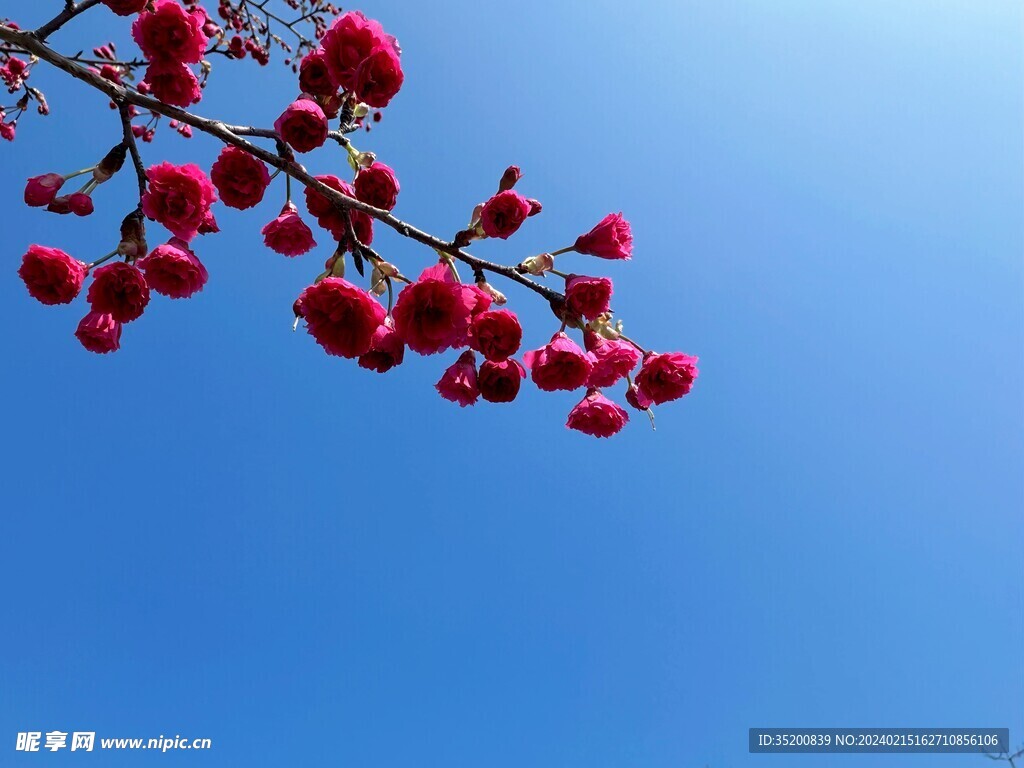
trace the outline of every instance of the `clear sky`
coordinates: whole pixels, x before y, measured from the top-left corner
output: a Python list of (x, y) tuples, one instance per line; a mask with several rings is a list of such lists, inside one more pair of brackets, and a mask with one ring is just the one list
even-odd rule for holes
[[(402, 40), (407, 82), (377, 131), (357, 141), (397, 169), (403, 185), (397, 214), (440, 235), (455, 233), (510, 162), (524, 168), (523, 191), (546, 206), (512, 241), (479, 245), (479, 254), (508, 262), (565, 244), (608, 212), (622, 210), (635, 226), (635, 260), (611, 266), (571, 256), (570, 269), (611, 274), (627, 330), (649, 346), (700, 355), (701, 380), (683, 403), (659, 409), (657, 433), (638, 417), (618, 439), (597, 442), (562, 427), (576, 396), (525, 391), (513, 406), (461, 409), (439, 399), (431, 386), (454, 355), (415, 359), (384, 378), (327, 355), (305, 334), (291, 334), (291, 302), (320, 269), (328, 249), (291, 261), (263, 249), (257, 229), (278, 212), (283, 186), (255, 213), (216, 209), (224, 232), (196, 243), (212, 279), (192, 301), (154, 300), (114, 356), (91, 356), (71, 336), (85, 304), (46, 309), (29, 298), (15, 271), (27, 244), (42, 241), (89, 260), (109, 251), (132, 193), (128, 174), (103, 188), (91, 219), (57, 218), (19, 203), (26, 176), (88, 166), (117, 141), (117, 117), (95, 93), (41, 67), (31, 77), (51, 98), (53, 116), (23, 120), (16, 144), (0, 146), (4, 232), (0, 293), (3, 418), (0, 561), (0, 764), (223, 766), (667, 767), (764, 765), (877, 766), (878, 757), (760, 757), (745, 752), (749, 726), (1003, 726), (1024, 742), (1022, 567), (1024, 540), (1024, 182), (1021, 5), (1013, 0), (842, 0), (414, 2), (375, 0), (362, 7)], [(287, 68), (220, 63), (199, 112), (268, 126), (296, 92)], [(29, 756), (13, 751), (17, 731), (53, 729), (132, 737), (211, 737), (211, 753)], [(125, 36), (126, 25), (100, 8), (51, 39), (67, 53)], [(144, 155), (210, 165), (219, 147), (166, 132)], [(507, 291), (534, 347), (554, 331), (551, 315), (530, 293)], [(383, 232), (374, 245), (410, 273), (429, 262), (430, 253)], [(33, 26), (62, 3), (0, 0), (0, 11)], [(902, 765), (985, 766), (979, 755), (887, 759)], [(344, 173), (343, 157), (325, 150), (308, 158), (316, 172)]]

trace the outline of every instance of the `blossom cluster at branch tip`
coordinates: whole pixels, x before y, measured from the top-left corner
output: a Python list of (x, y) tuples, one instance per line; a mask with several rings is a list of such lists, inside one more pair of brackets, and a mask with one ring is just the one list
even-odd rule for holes
[(150, 6), (145, 6), (132, 24), (132, 36), (150, 62), (144, 80), (157, 98), (173, 106), (186, 107), (202, 99), (198, 77), (188, 65), (197, 64), (203, 60), (208, 42), (206, 31), (207, 15), (198, 5), (188, 11), (176, 0), (154, 0)]
[[(569, 429), (603, 439), (619, 433), (629, 421), (629, 411), (607, 395), (618, 386), (627, 407), (651, 415), (652, 408), (689, 395), (698, 376), (697, 358), (680, 352), (661, 353), (646, 349), (627, 336), (613, 308), (614, 283), (578, 257), (627, 262), (633, 255), (633, 230), (623, 213), (610, 213), (568, 244), (502, 265), (465, 252), (472, 243), (497, 249), (524, 230), (527, 220), (544, 212), (543, 203), (520, 192), (524, 174), (516, 164), (506, 167), (492, 195), (472, 208), (468, 225), (449, 241), (427, 235), (394, 217), (402, 189), (398, 172), (371, 152), (357, 149), (348, 135), (378, 119), (404, 85), (400, 45), (378, 22), (353, 9), (343, 13), (327, 0), (284, 0), (316, 29), (312, 40), (300, 36), (294, 51), (272, 32), (265, 4), (218, 0), (219, 25), (196, 0), (100, 0), (113, 14), (133, 18), (130, 31), (145, 60), (123, 61), (112, 42), (93, 49), (96, 60), (85, 60), (94, 76), (127, 90), (91, 83), (109, 96), (120, 117), (119, 143), (94, 165), (71, 173), (46, 172), (26, 180), (23, 200), (30, 207), (83, 216), (94, 213), (93, 192), (121, 171), (129, 155), (138, 180), (138, 204), (123, 219), (112, 252), (86, 263), (57, 248), (32, 243), (17, 270), (30, 295), (44, 305), (72, 304), (84, 291), (89, 308), (73, 333), (85, 350), (103, 355), (120, 349), (123, 328), (147, 313), (153, 293), (178, 301), (202, 293), (211, 276), (193, 248), (198, 236), (219, 232), (214, 205), (240, 210), (266, 209), (260, 233), (267, 250), (294, 259), (312, 251), (324, 240), (323, 269), (293, 301), (293, 317), (328, 355), (356, 361), (360, 368), (382, 375), (404, 364), (407, 351), (424, 356), (450, 353), (435, 387), (440, 397), (464, 408), (483, 402), (501, 404), (517, 401), (527, 378), (539, 391), (577, 393), (564, 423)], [(211, 69), (211, 53), (265, 63), (271, 44), (287, 49), (300, 91), (270, 128), (236, 128), (177, 111), (199, 101)], [(158, 162), (144, 166), (135, 141), (149, 142), (161, 117), (185, 137), (195, 128), (226, 142), (208, 172), (195, 163)], [(374, 250), (375, 222), (429, 246), (437, 256), (415, 279), (406, 278), (398, 263), (402, 255)], [(506, 295), (488, 280), (504, 277), (540, 294), (549, 305), (548, 326), (529, 333)], [(295, 158), (331, 144), (343, 158), (333, 166), (352, 169), (348, 180), (326, 172), (311, 177)], [(22, 89), (36, 62), (5, 53), (0, 60), (0, 76), (12, 91)], [(151, 250), (147, 243), (147, 220), (167, 229), (167, 238)], [(13, 139), (16, 118), (0, 113), (0, 136)], [(45, 109), (41, 92), (28, 88), (19, 106), (31, 96)], [(303, 212), (293, 198), (292, 185), (302, 184)], [(67, 190), (69, 180), (82, 176), (85, 184), (75, 191)], [(270, 141), (273, 151), (255, 147), (260, 140)], [(145, 76), (136, 83), (136, 68), (145, 67)], [(464, 282), (459, 267), (473, 274)]]

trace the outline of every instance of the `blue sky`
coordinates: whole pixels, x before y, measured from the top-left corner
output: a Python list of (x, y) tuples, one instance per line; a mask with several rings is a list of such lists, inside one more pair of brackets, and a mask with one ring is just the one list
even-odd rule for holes
[[(51, 98), (53, 116), (23, 120), (17, 144), (2, 146), (5, 267), (0, 273), (3, 422), (0, 576), (5, 631), (0, 639), (0, 745), (3, 765), (66, 760), (101, 765), (645, 766), (876, 765), (876, 757), (765, 758), (745, 752), (749, 726), (1004, 726), (1023, 742), (1024, 401), (1022, 8), (1016, 2), (633, 2), (414, 3), (377, 0), (362, 7), (402, 40), (407, 82), (377, 131), (358, 141), (400, 172), (399, 215), (437, 234), (454, 234), (510, 162), (525, 169), (522, 191), (546, 206), (514, 239), (475, 250), (503, 262), (566, 244), (610, 210), (622, 210), (635, 226), (636, 259), (614, 266), (571, 256), (570, 269), (610, 273), (628, 332), (651, 347), (701, 355), (701, 379), (686, 401), (660, 409), (655, 434), (639, 418), (614, 441), (594, 441), (563, 429), (575, 396), (525, 391), (513, 406), (458, 409), (432, 390), (449, 357), (414, 358), (385, 378), (325, 355), (306, 334), (291, 334), (291, 304), (328, 251), (290, 261), (264, 250), (257, 229), (278, 212), (282, 185), (257, 212), (218, 211), (223, 233), (196, 243), (212, 279), (201, 295), (185, 303), (156, 298), (112, 357), (86, 354), (71, 335), (85, 305), (47, 309), (27, 298), (15, 270), (29, 242), (60, 246), (87, 261), (109, 251), (132, 191), (128, 175), (105, 185), (91, 219), (56, 218), (19, 204), (24, 177), (87, 166), (117, 141), (117, 118), (92, 91), (39, 68), (32, 79)], [(220, 62), (199, 112), (268, 126), (296, 92), (289, 71)], [(18, 730), (95, 730), (100, 736), (208, 736), (215, 748), (207, 754), (27, 756), (12, 751)], [(125, 35), (126, 26), (99, 8), (51, 40), (68, 53)], [(210, 166), (218, 146), (165, 133), (144, 155)], [(528, 292), (507, 291), (534, 347), (553, 332), (551, 315)], [(429, 252), (382, 232), (375, 246), (411, 274), (429, 261)], [(34, 25), (61, 4), (0, 2), (0, 13)], [(901, 758), (907, 765), (981, 766), (983, 757)], [(315, 171), (343, 173), (344, 158), (327, 150), (308, 158)]]

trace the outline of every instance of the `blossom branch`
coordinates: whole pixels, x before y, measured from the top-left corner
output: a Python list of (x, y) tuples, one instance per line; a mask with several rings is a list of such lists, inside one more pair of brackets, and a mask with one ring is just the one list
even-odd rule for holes
[[(12, 93), (25, 89), (11, 116), (0, 109), (0, 138), (13, 141), (17, 120), (33, 98), (46, 115), (45, 97), (24, 82), (36, 62), (45, 62), (105, 95), (120, 115), (122, 139), (98, 164), (69, 174), (49, 173), (27, 179), (25, 204), (86, 217), (93, 212), (92, 193), (121, 169), (129, 153), (138, 185), (139, 203), (122, 221), (117, 249), (87, 264), (56, 248), (31, 244), (18, 271), (31, 295), (44, 304), (68, 304), (80, 294), (87, 276), (89, 311), (74, 334), (87, 350), (103, 354), (119, 349), (122, 325), (140, 318), (154, 292), (179, 300), (200, 292), (210, 276), (191, 246), (196, 236), (218, 231), (212, 203), (243, 210), (259, 205), (276, 175), (285, 174), (285, 202), (279, 214), (260, 230), (267, 248), (289, 258), (310, 252), (317, 242), (292, 199), (292, 179), (304, 185), (306, 209), (337, 244), (323, 271), (292, 305), (297, 319), (329, 354), (357, 360), (361, 367), (383, 373), (401, 363), (406, 349), (422, 355), (464, 349), (435, 386), (442, 397), (466, 407), (482, 399), (501, 404), (515, 400), (527, 370), (539, 390), (587, 392), (569, 414), (566, 427), (598, 437), (610, 437), (629, 421), (627, 411), (600, 391), (623, 382), (627, 404), (653, 418), (650, 408), (687, 395), (697, 375), (697, 358), (677, 352), (657, 354), (628, 337), (611, 309), (612, 280), (555, 269), (555, 258), (570, 252), (610, 260), (629, 260), (633, 253), (632, 229), (621, 213), (611, 213), (570, 245), (507, 266), (473, 256), (465, 249), (479, 239), (508, 239), (544, 206), (514, 190), (522, 175), (517, 165), (505, 169), (496, 192), (474, 209), (468, 226), (446, 241), (392, 215), (401, 188), (396, 172), (372, 153), (359, 151), (345, 135), (376, 122), (404, 82), (399, 42), (378, 23), (355, 10), (344, 13), (326, 0), (286, 0), (299, 17), (291, 23), (267, 10), (268, 0), (220, 0), (221, 28), (197, 0), (66, 0), (64, 12), (32, 33), (0, 22), (0, 77)], [(231, 124), (186, 111), (200, 100), (212, 67), (207, 60), (212, 53), (267, 64), (272, 45), (287, 50), (302, 93), (269, 128)], [(112, 42), (93, 50), (105, 62), (97, 71), (81, 54), (66, 56), (48, 45), (45, 37), (100, 1), (121, 17), (138, 14), (131, 31), (146, 60), (119, 62)], [(208, 175), (194, 163), (144, 165), (136, 141), (149, 142), (163, 117), (185, 138), (197, 130), (225, 144)], [(548, 343), (515, 359), (524, 339), (517, 313), (502, 308), (508, 299), (487, 281), (487, 272), (502, 276), (545, 298), (561, 325)], [(373, 249), (373, 220), (432, 250), (437, 258), (413, 281)], [(313, 176), (295, 158), (331, 140), (344, 149), (354, 176), (351, 184), (331, 174)], [(174, 237), (150, 250), (146, 242), (146, 217), (162, 224)], [(369, 261), (369, 291), (345, 279), (346, 252), (363, 278)], [(300, 40), (296, 50), (270, 29), (273, 23), (291, 30)], [(77, 193), (57, 194), (70, 178), (92, 174)], [(539, 276), (564, 280), (564, 294), (536, 280)], [(315, 39), (307, 39), (294, 26), (307, 21), (315, 26)], [(463, 283), (456, 262), (471, 268), (472, 283)], [(134, 65), (148, 67), (137, 87), (132, 82)], [(583, 349), (569, 335), (582, 331)], [(32, 58), (27, 62), (9, 54), (12, 50)], [(395, 282), (407, 284), (396, 297)], [(337, 16), (328, 29), (324, 18)]]
[[(56, 51), (32, 34), (0, 25), (0, 40), (23, 49), (101, 92), (120, 105), (131, 104), (186, 124), (229, 145), (237, 147), (290, 176), (328, 199), (338, 208), (361, 211), (406, 237), (459, 260), (470, 266), (501, 275), (534, 291), (551, 303), (560, 304), (564, 299), (563, 294), (523, 276), (512, 266), (503, 265), (473, 256), (461, 248), (399, 219), (387, 211), (376, 208), (328, 187), (316, 179), (297, 163), (287, 162), (276, 154), (248, 141), (244, 137), (280, 139), (275, 131), (253, 127), (228, 125), (220, 121), (203, 117), (164, 103), (154, 98), (109, 81)], [(80, 6), (92, 1), (85, 0)]]

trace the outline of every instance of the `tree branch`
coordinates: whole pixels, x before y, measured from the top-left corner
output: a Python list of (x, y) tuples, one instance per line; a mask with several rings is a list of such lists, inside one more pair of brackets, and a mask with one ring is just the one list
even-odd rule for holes
[[(269, 165), (282, 171), (329, 200), (338, 208), (359, 210), (406, 237), (465, 263), (475, 270), (480, 269), (501, 275), (534, 291), (557, 307), (565, 300), (563, 295), (518, 273), (515, 268), (475, 257), (456, 245), (427, 233), (381, 209), (376, 208), (339, 192), (318, 181), (297, 163), (283, 159), (276, 154), (246, 140), (244, 136), (279, 139), (275, 131), (243, 126), (231, 126), (217, 120), (206, 118), (166, 104), (148, 95), (139, 93), (109, 81), (49, 47), (44, 41), (46, 35), (57, 29), (72, 18), (100, 1), (82, 0), (33, 33), (25, 32), (0, 24), (0, 41), (19, 47), (103, 93), (121, 107), (131, 104), (188, 125), (229, 145), (239, 148)], [(137, 149), (132, 155), (137, 169), (142, 161), (136, 161)]]
[(140, 202), (142, 197), (146, 192), (148, 180), (145, 167), (138, 149), (137, 143), (132, 128), (131, 115), (128, 104), (124, 102), (119, 102), (118, 107), (123, 129), (123, 141), (129, 151), (137, 178), (139, 190)]
[(100, 0), (82, 0), (76, 4), (73, 0), (67, 0), (64, 10), (50, 21), (41, 26), (32, 33), (39, 41), (45, 41), (48, 36), (59, 29), (78, 15), (91, 8), (99, 4)]

